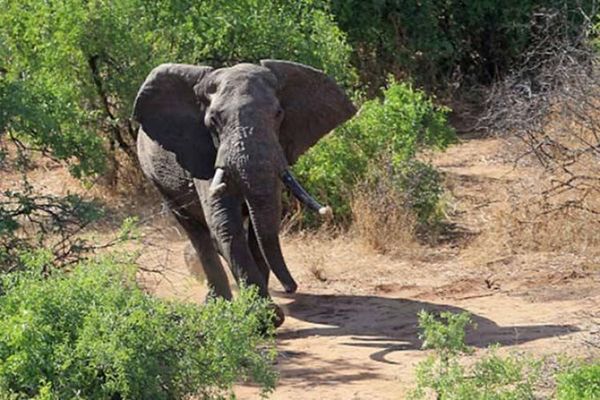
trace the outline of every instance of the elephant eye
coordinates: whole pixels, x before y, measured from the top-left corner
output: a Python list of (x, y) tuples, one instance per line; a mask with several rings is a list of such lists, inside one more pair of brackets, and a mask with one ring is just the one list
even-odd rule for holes
[(277, 118), (275, 119), (281, 119), (283, 116), (283, 112), (284, 112), (282, 108), (280, 106), (276, 111), (275, 117)]
[(212, 84), (209, 84), (206, 90), (207, 94), (214, 94), (216, 91), (217, 87), (215, 83), (210, 83)]

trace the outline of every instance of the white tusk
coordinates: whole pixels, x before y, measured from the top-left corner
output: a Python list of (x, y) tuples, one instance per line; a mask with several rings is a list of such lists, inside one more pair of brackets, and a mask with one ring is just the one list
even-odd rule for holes
[(217, 195), (221, 193), (225, 190), (226, 186), (227, 185), (223, 182), (222, 182), (224, 175), (224, 170), (221, 168), (217, 168), (216, 170), (209, 189), (211, 195)]
[(331, 207), (329, 206), (324, 206), (319, 209), (318, 212), (321, 216), (328, 217), (329, 217), (333, 216), (333, 212)]
[(331, 207), (322, 205), (311, 196), (299, 183), (294, 177), (289, 170), (285, 169), (281, 174), (281, 178), (284, 183), (291, 191), (296, 198), (310, 209), (314, 211), (319, 213), (321, 216), (329, 218), (333, 216), (333, 212)]

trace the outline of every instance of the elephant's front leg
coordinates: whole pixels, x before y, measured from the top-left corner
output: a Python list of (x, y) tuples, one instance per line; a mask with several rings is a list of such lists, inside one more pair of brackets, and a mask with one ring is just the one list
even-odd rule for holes
[(270, 271), (269, 267), (264, 258), (257, 240), (253, 225), (252, 225), (251, 221), (248, 221), (247, 234), (248, 241), (251, 252), (258, 267), (265, 279), (266, 284), (268, 287), (269, 281)]

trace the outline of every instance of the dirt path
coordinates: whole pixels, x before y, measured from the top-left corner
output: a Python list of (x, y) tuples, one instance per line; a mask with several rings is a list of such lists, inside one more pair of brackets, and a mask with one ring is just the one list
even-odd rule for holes
[[(600, 279), (599, 275), (577, 278), (562, 277), (531, 288), (532, 275), (496, 280), (494, 288), (488, 288), (484, 277), (473, 278), (457, 264), (432, 265), (430, 273), (425, 265), (417, 265), (372, 254), (351, 243), (330, 242), (311, 246), (311, 258), (320, 252), (327, 255), (333, 246), (335, 252), (324, 266), (320, 281), (308, 269), (304, 239), (287, 241), (284, 251), (300, 284), (299, 292), (288, 297), (274, 283), (272, 292), (277, 302), (284, 307), (287, 317), (285, 324), (278, 332), (278, 348), (280, 352), (277, 364), (281, 377), (278, 388), (271, 399), (402, 399), (414, 383), (414, 366), (427, 355), (420, 348), (417, 332), (417, 313), (421, 310), (459, 312), (465, 310), (471, 313), (479, 329), (468, 335), (468, 343), (480, 349), (498, 342), (506, 349), (526, 350), (534, 354), (547, 355), (563, 352), (578, 355), (589, 355), (597, 349), (585, 343), (600, 344), (600, 296), (598, 290)], [(187, 277), (183, 261), (173, 258), (172, 263), (182, 268), (170, 270), (170, 282), (163, 281), (157, 287), (161, 295), (172, 295), (200, 301), (206, 290)], [(259, 399), (256, 388), (244, 386), (237, 388), (239, 399)]]
[[(416, 321), (418, 311), (465, 310), (471, 313), (479, 329), (468, 334), (468, 342), (480, 349), (499, 342), (505, 351), (524, 350), (539, 355), (562, 353), (600, 356), (600, 259), (583, 255), (548, 253), (522, 253), (506, 252), (506, 246), (491, 228), (496, 224), (495, 216), (506, 207), (505, 199), (517, 178), (534, 171), (516, 170), (498, 154), (504, 143), (494, 139), (467, 141), (436, 158), (435, 162), (446, 174), (453, 195), (452, 214), (458, 233), (444, 245), (424, 252), (418, 257), (407, 258), (378, 255), (350, 237), (323, 239), (319, 237), (292, 237), (284, 239), (284, 252), (293, 274), (299, 283), (299, 293), (289, 296), (282, 293), (276, 282), (272, 283), (272, 295), (286, 310), (287, 319), (277, 338), (280, 355), (276, 364), (282, 378), (272, 399), (403, 399), (414, 383), (414, 366), (427, 355), (420, 348)], [(168, 257), (161, 262), (170, 265), (170, 272), (160, 281), (148, 282), (159, 294), (200, 301), (206, 290), (189, 278), (181, 253), (185, 242), (173, 234), (170, 241)], [(258, 399), (256, 388), (241, 386), (236, 390), (240, 399)], [(158, 249), (155, 255), (147, 254), (148, 264), (155, 262), (151, 257), (165, 257)]]

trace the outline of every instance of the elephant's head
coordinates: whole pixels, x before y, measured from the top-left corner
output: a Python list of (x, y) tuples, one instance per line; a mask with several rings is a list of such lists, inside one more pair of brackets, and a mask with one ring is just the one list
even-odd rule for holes
[(153, 131), (164, 134), (177, 134), (183, 130), (197, 130), (204, 126), (210, 130), (216, 151), (210, 174), (215, 174), (211, 188), (215, 197), (226, 193), (239, 195), (245, 200), (261, 251), (275, 274), (290, 292), (296, 288), (282, 258), (278, 240), (280, 213), (280, 179), (292, 186), (293, 192), (311, 204), (311, 199), (293, 180), (287, 169), (303, 153), (331, 130), (354, 115), (356, 109), (335, 82), (319, 70), (293, 62), (270, 60), (262, 60), (260, 65), (242, 64), (227, 68), (215, 69), (208, 67), (173, 64), (165, 64), (155, 69), (149, 76), (138, 94), (134, 108), (134, 116), (150, 136), (154, 136)]

